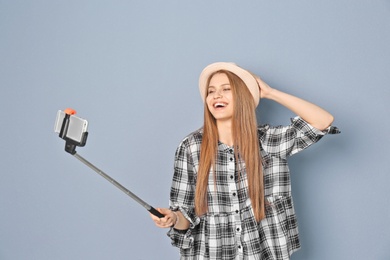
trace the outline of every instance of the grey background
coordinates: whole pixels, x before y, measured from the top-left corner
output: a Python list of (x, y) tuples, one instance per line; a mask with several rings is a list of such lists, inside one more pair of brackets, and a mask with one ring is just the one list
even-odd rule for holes
[[(389, 134), (390, 2), (386, 0), (360, 1), (351, 0), (325, 1), (60, 1), (38, 0), (34, 1), (2, 0), (0, 4), (0, 107), (1, 111), (0, 190), (0, 259), (179, 259), (179, 251), (171, 246), (165, 230), (156, 228), (145, 210), (109, 183), (64, 151), (64, 143), (52, 131), (57, 110), (71, 107), (90, 122), (88, 144), (79, 153), (154, 206), (167, 206), (175, 148), (184, 136), (202, 125), (203, 109), (197, 87), (199, 73), (207, 64), (218, 61), (233, 61), (259, 75), (273, 87), (309, 100), (329, 110), (336, 118), (334, 124), (342, 130), (342, 135), (327, 136), (318, 144), (290, 159), (293, 189), (303, 247), (291, 259), (389, 259), (390, 232), (389, 167)], [(277, 104), (264, 99), (257, 110), (261, 123), (288, 124), (291, 112)]]

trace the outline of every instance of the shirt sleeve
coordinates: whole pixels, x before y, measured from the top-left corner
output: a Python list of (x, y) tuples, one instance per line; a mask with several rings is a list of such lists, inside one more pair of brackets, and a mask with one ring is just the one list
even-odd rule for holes
[(286, 158), (299, 152), (305, 149), (311, 145), (319, 141), (324, 135), (329, 134), (335, 134), (340, 133), (337, 127), (331, 126), (324, 130), (320, 130), (312, 126), (300, 117), (296, 117), (291, 119), (291, 123), (289, 126), (267, 127), (266, 134), (261, 138), (262, 146), (268, 153), (281, 158)]
[(190, 223), (190, 229), (183, 231), (172, 228), (168, 231), (167, 235), (171, 238), (172, 245), (183, 249), (192, 247), (193, 243), (192, 231), (200, 221), (199, 217), (195, 213), (194, 207), (195, 187), (195, 169), (191, 157), (191, 153), (186, 141), (183, 141), (176, 150), (174, 166), (174, 173), (170, 195), (170, 209), (174, 211), (180, 211)]

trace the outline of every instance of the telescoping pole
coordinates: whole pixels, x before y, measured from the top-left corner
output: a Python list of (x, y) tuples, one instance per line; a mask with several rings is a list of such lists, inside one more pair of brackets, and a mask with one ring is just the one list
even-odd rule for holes
[(154, 215), (160, 218), (164, 218), (164, 215), (162, 214), (154, 208), (140, 198), (132, 192), (130, 191), (115, 180), (101, 170), (81, 156), (80, 156), (77, 152), (72, 155), (75, 157), (83, 163), (92, 169), (97, 173), (103, 177), (114, 185), (141, 205), (147, 210)]

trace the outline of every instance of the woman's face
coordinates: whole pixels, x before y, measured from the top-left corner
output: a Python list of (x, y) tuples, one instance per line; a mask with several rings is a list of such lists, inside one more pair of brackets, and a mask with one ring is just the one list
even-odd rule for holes
[(233, 116), (234, 107), (233, 98), (232, 92), (229, 80), (226, 74), (222, 73), (218, 73), (211, 77), (208, 87), (206, 101), (208, 109), (217, 121), (231, 120)]

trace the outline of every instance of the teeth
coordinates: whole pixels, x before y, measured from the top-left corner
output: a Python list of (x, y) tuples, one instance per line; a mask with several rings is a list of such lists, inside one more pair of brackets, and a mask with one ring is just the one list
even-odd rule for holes
[(227, 105), (224, 103), (215, 103), (214, 106), (215, 108), (220, 107), (224, 107)]

